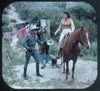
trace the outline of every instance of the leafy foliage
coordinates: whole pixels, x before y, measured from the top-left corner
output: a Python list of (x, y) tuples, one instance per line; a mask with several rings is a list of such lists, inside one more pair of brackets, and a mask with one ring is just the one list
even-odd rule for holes
[[(32, 2), (34, 3), (28, 2), (29, 3), (25, 2), (17, 2), (13, 3), (13, 6), (16, 7), (16, 11), (19, 15), (21, 20), (24, 20), (30, 22), (39, 22), (40, 20), (44, 18), (49, 19), (50, 19), (50, 29), (51, 37), (55, 39), (57, 41), (59, 40), (60, 32), (57, 37), (54, 37), (54, 33), (57, 29), (59, 25), (61, 20), (63, 17), (63, 11), (68, 11), (70, 14), (72, 19), (73, 19), (75, 26), (76, 29), (80, 28), (81, 26), (85, 27), (88, 26), (89, 37), (92, 44), (96, 46), (95, 48), (93, 47), (91, 47), (95, 49), (97, 48), (97, 45), (95, 44), (97, 40), (97, 26), (94, 21), (93, 19), (94, 19), (96, 12), (91, 5), (90, 5), (86, 3), (78, 2), (79, 3), (71, 2), (67, 3), (61, 2), (63, 3), (55, 2), (51, 4), (53, 5), (46, 4), (46, 2), (41, 4), (39, 3), (41, 3), (40, 1), (37, 5), (37, 2)], [(8, 31), (12, 31), (7, 26), (9, 23), (9, 22), (8, 18), (4, 15), (3, 14), (2, 21), (3, 25), (6, 25), (2, 27), (3, 32), (4, 31), (7, 30), (7, 27)], [(89, 50), (83, 53), (85, 53), (86, 56), (88, 52), (94, 53), (96, 54), (90, 54), (93, 56), (97, 55), (96, 52), (92, 52)], [(82, 50), (84, 51), (83, 48)], [(46, 5), (48, 6), (45, 6)], [(14, 21), (15, 23), (15, 20)], [(51, 51), (52, 53), (52, 50)]]
[(91, 48), (87, 50), (82, 48), (80, 45), (80, 47), (82, 51), (82, 52), (84, 55), (83, 59), (84, 59), (88, 60), (86, 59), (93, 60), (97, 61), (97, 42), (95, 41), (91, 43)]
[(8, 25), (10, 21), (8, 17), (6, 15), (2, 15), (2, 24), (4, 25)]
[[(91, 5), (84, 3), (75, 4), (74, 2), (74, 5), (72, 7), (68, 7), (70, 6), (66, 3), (62, 2), (58, 3), (60, 2), (56, 3), (58, 2), (53, 3), (52, 7), (47, 7), (45, 8), (41, 6), (41, 8), (37, 7), (35, 7), (34, 2), (32, 6), (32, 4), (29, 4), (29, 5), (24, 2), (25, 3), (19, 2), (21, 3), (14, 3), (14, 5), (17, 9), (17, 11), (19, 14), (22, 20), (25, 20), (31, 22), (38, 22), (42, 19), (45, 18), (50, 19), (51, 25), (50, 24), (51, 28), (50, 26), (51, 32), (51, 36), (55, 35), (54, 34), (54, 33), (58, 27), (62, 18), (63, 18), (63, 10), (64, 12), (66, 7), (66, 11), (69, 11), (73, 20), (74, 20), (75, 25), (76, 29), (81, 27), (82, 26), (86, 27), (87, 25), (89, 28), (90, 40), (93, 41), (96, 39), (97, 33), (97, 27), (95, 23), (91, 20), (90, 19), (89, 17), (92, 16), (90, 17), (94, 17), (93, 14), (94, 16), (96, 12), (95, 11)], [(83, 6), (86, 5), (86, 7)], [(57, 7), (54, 7), (55, 6)]]

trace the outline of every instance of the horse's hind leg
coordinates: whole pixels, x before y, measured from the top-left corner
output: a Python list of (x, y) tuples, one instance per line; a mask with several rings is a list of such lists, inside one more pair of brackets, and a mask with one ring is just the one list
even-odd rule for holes
[(63, 67), (63, 73), (65, 73), (65, 57), (63, 55), (63, 63), (62, 61)]
[(61, 58), (61, 64), (60, 64), (62, 67), (63, 61), (62, 56)]
[(63, 73), (65, 73), (65, 62), (63, 62)]
[(69, 69), (69, 63), (70, 62), (66, 61), (66, 81), (68, 79)]
[(61, 53), (61, 64), (60, 64), (62, 67), (63, 61), (62, 50)]
[(76, 60), (73, 60), (73, 64), (72, 71), (72, 82), (74, 79), (74, 73)]

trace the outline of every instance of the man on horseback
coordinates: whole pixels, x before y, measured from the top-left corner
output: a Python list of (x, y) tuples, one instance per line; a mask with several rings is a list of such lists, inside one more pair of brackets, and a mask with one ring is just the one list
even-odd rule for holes
[[(58, 29), (56, 31), (54, 34), (56, 36), (58, 32), (60, 32), (62, 30), (61, 35), (60, 35), (60, 39), (59, 39), (59, 47), (58, 48), (59, 51), (58, 51), (58, 55), (57, 58), (60, 58), (61, 55), (60, 56), (64, 44), (65, 37), (67, 37), (68, 34), (72, 33), (75, 30), (75, 26), (74, 26), (73, 20), (70, 18), (70, 14), (68, 12), (64, 12), (64, 18), (61, 21), (60, 25), (59, 25)], [(66, 36), (64, 37), (64, 36)]]
[(26, 53), (26, 60), (24, 66), (24, 77), (26, 77), (27, 67), (31, 56), (33, 56), (36, 61), (36, 75), (42, 77), (43, 77), (39, 72), (39, 56), (35, 48), (36, 42), (37, 42), (42, 45), (46, 43), (41, 41), (40, 41), (37, 36), (36, 33), (37, 35), (37, 29), (38, 31), (39, 27), (35, 27), (37, 26), (32, 24), (30, 25), (30, 29), (29, 33), (27, 33), (23, 41), (23, 45), (26, 49), (27, 50)]

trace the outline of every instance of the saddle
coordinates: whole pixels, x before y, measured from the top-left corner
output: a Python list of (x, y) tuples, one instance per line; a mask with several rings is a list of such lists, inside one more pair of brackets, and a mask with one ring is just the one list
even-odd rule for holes
[(61, 47), (62, 49), (65, 43), (66, 39), (67, 38), (71, 35), (69, 33), (65, 35), (62, 40), (61, 45)]

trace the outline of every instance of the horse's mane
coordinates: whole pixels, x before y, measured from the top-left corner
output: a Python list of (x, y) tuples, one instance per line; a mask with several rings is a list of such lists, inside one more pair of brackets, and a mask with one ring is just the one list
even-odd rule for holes
[(82, 29), (80, 28), (77, 29), (72, 33), (80, 31)]
[(75, 35), (79, 32), (81, 28), (79, 28), (73, 32), (69, 35), (68, 36), (65, 42), (65, 46), (66, 45), (70, 48), (72, 48), (73, 45), (76, 41), (73, 36), (77, 36)]

